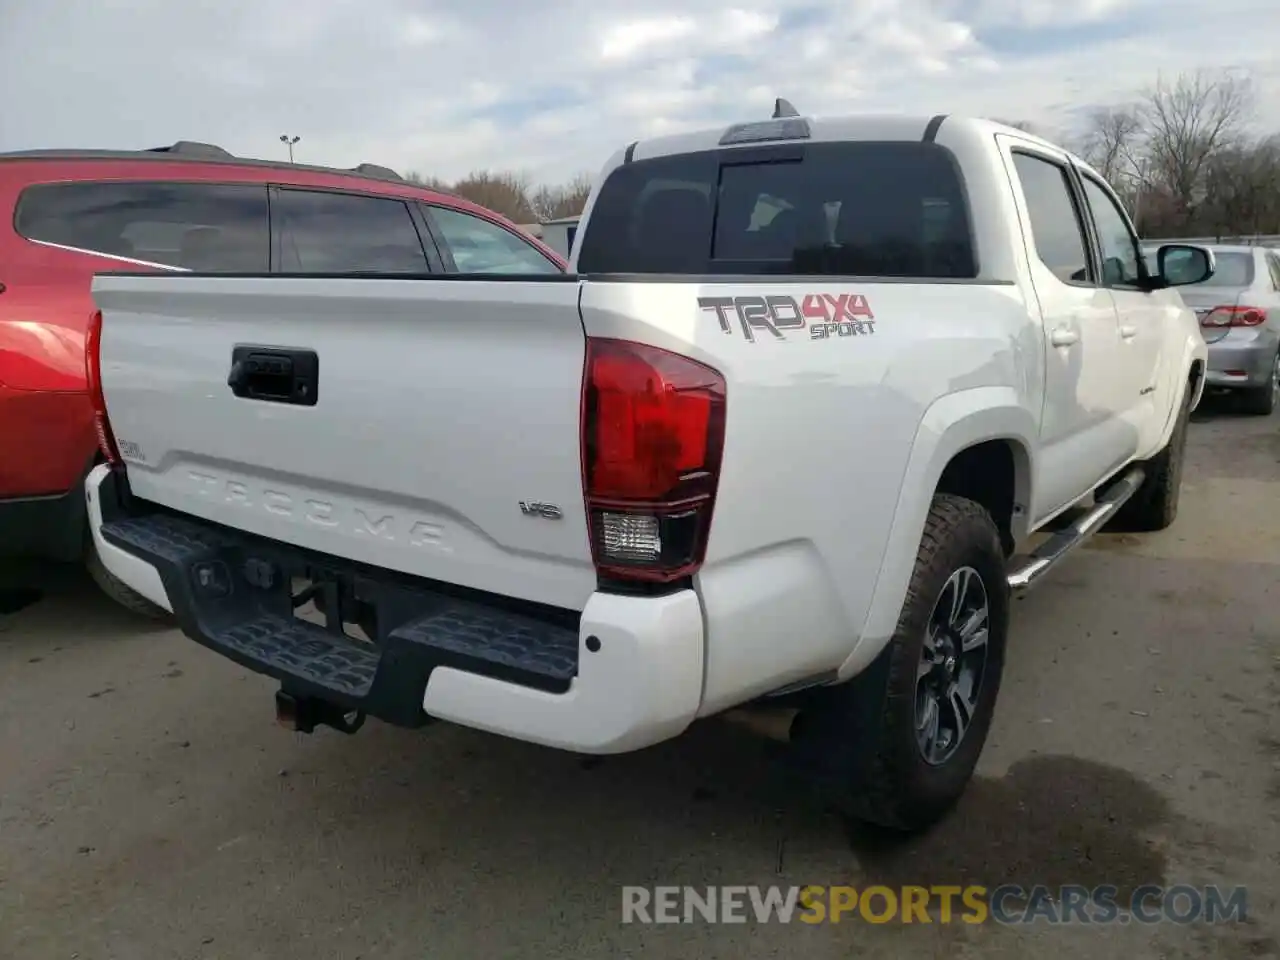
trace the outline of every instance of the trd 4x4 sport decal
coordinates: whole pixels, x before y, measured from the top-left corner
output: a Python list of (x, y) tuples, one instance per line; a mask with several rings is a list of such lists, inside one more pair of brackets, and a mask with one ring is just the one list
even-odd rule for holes
[(854, 336), (875, 333), (875, 319), (865, 296), (858, 294), (806, 294), (799, 298), (787, 295), (698, 297), (698, 306), (705, 311), (714, 311), (723, 334), (732, 334), (735, 318), (747, 342), (755, 342), (757, 330), (770, 332), (778, 341), (787, 339), (785, 331), (809, 330), (809, 339), (814, 340)]

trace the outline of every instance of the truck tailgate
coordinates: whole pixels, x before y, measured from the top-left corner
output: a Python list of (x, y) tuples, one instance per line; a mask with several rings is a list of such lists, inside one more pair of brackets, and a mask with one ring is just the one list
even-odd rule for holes
[[(585, 341), (573, 278), (463, 279), (178, 277), (103, 275), (94, 279), (94, 297), (103, 314), (100, 369), (108, 413), (135, 496), (198, 517), (310, 549), (413, 575), (580, 610), (595, 586), (582, 492), (579, 423)], [(240, 390), (228, 385), (237, 359)]]

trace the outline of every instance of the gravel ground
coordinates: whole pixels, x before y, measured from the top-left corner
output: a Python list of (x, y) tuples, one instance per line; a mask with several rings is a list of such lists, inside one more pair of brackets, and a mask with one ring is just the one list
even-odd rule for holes
[[(23, 608), (12, 591), (0, 609), (0, 956), (6, 960), (379, 958), (812, 957), (1242, 958), (1280, 957), (1280, 615), (1280, 416), (1259, 421), (1215, 403), (1192, 425), (1182, 514), (1171, 531), (1144, 537), (1103, 535), (1018, 605), (997, 720), (977, 778), (956, 813), (927, 836), (903, 845), (846, 826), (795, 791), (774, 769), (772, 743), (735, 724), (711, 720), (672, 744), (597, 763), (444, 725), (413, 733), (372, 723), (355, 737), (288, 734), (272, 723), (271, 685), (169, 631), (141, 627), (68, 570), (9, 572), (10, 587), (32, 581), (44, 596)], [(1121, 924), (1075, 928), (953, 924), (621, 925), (623, 884), (947, 884), (1244, 884), (1250, 888), (1248, 921), (1229, 925)]]

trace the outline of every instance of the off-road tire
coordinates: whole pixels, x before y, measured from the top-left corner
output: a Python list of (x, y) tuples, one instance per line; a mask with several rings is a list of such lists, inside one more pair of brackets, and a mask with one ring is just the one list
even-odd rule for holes
[(1246, 413), (1257, 416), (1268, 416), (1272, 414), (1277, 404), (1277, 394), (1280, 390), (1280, 355), (1274, 359), (1268, 382), (1263, 386), (1240, 391), (1240, 402), (1242, 410)]
[[(793, 728), (793, 745), (812, 772), (820, 772), (828, 797), (847, 816), (896, 831), (912, 833), (928, 828), (952, 808), (968, 786), (987, 737), (1002, 676), (1009, 615), (1009, 598), (1005, 556), (997, 526), (986, 509), (971, 500), (939, 493), (933, 499), (907, 593), (894, 636), (873, 664), (848, 683), (820, 690), (809, 706), (802, 709)], [(986, 590), (989, 615), (985, 671), (967, 732), (950, 757), (937, 766), (925, 762), (916, 739), (917, 670), (925, 644), (927, 628), (937, 602), (951, 575), (966, 566), (977, 572)]]
[(1145, 477), (1141, 486), (1120, 509), (1106, 528), (1111, 531), (1136, 532), (1153, 532), (1163, 530), (1172, 525), (1177, 515), (1181, 490), (1187, 431), (1190, 418), (1190, 407), (1193, 390), (1192, 384), (1188, 383), (1170, 439), (1163, 450), (1144, 464)]
[(163, 622), (172, 620), (172, 616), (168, 611), (152, 602), (127, 586), (106, 569), (91, 540), (86, 549), (85, 565), (92, 579), (107, 596), (134, 614), (154, 622)]

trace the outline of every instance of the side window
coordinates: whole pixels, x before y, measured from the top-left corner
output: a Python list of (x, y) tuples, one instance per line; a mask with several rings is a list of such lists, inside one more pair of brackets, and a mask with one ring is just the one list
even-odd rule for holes
[(531, 245), (504, 228), (472, 215), (443, 207), (433, 206), (429, 210), (441, 237), (449, 248), (459, 273), (534, 274), (556, 274), (562, 272), (561, 268)]
[(1067, 169), (1055, 162), (1025, 153), (1014, 151), (1013, 162), (1027, 204), (1033, 241), (1039, 260), (1063, 282), (1077, 284), (1090, 283), (1088, 246), (1071, 188)]
[(1280, 291), (1280, 255), (1270, 254), (1266, 254), (1272, 280), (1273, 289)]
[(107, 255), (212, 273), (265, 272), (269, 269), (268, 199), (266, 186), (192, 183), (84, 182), (33, 185), (19, 199), (15, 220), (18, 233), (30, 239)]
[(305, 274), (320, 273), (410, 274), (430, 272), (420, 237), (407, 204), (399, 199), (350, 194), (280, 188), (272, 199), (272, 219), (280, 239), (280, 272)]
[(1108, 193), (1090, 176), (1082, 175), (1085, 196), (1096, 227), (1103, 264), (1103, 283), (1108, 286), (1135, 286), (1144, 274), (1139, 262), (1139, 241), (1130, 228), (1127, 218)]

